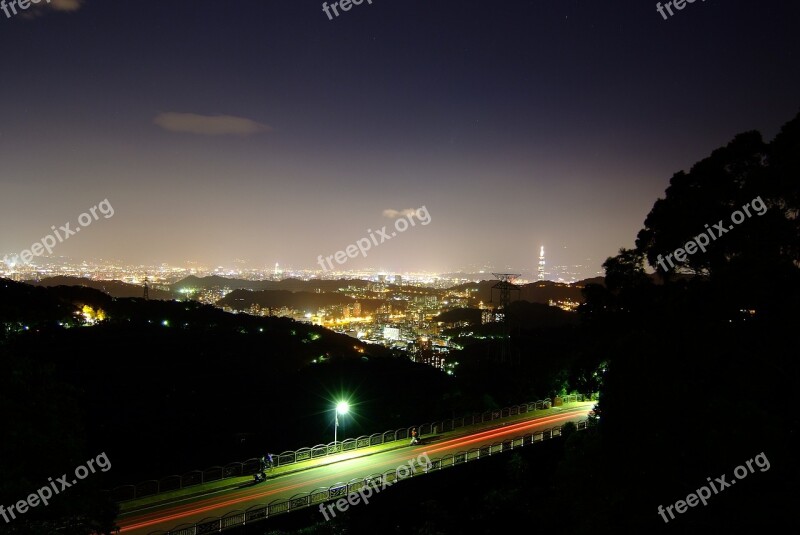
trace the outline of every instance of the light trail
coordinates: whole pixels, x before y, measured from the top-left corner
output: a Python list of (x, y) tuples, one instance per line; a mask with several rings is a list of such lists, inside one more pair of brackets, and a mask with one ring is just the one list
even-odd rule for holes
[[(123, 533), (169, 522), (177, 523), (187, 517), (211, 513), (219, 509), (232, 507), (244, 503), (259, 500), (264, 504), (269, 497), (313, 486), (327, 482), (329, 487), (332, 473), (318, 477), (254, 493), (251, 487), (231, 491), (227, 489), (219, 492), (228, 492), (233, 495), (223, 501), (210, 497), (204, 498), (181, 505), (174, 505), (165, 510), (140, 514), (133, 511), (129, 524), (123, 519), (118, 523)], [(431, 454), (449, 450), (464, 451), (459, 449), (474, 444), (509, 436), (518, 436), (536, 428), (543, 427), (574, 418), (589, 409), (576, 408), (562, 413), (516, 423), (447, 440), (436, 444), (434, 449), (428, 449), (424, 444), (407, 450), (405, 455), (397, 455), (401, 450), (393, 450), (383, 453), (398, 457), (408, 457), (408, 453)], [(347, 477), (347, 481), (369, 470), (377, 470), (380, 465), (385, 466), (390, 459), (379, 453), (368, 456), (353, 458), (308, 469), (307, 472), (357, 460), (366, 461), (340, 471), (336, 477)], [(280, 484), (279, 479), (271, 482)]]

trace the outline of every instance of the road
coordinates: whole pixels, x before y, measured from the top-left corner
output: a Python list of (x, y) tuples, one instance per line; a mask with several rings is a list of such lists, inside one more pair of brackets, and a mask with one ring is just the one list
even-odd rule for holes
[(504, 424), (499, 421), (486, 422), (484, 430), (475, 430), (461, 436), (449, 436), (445, 439), (426, 441), (425, 445), (407, 446), (385, 452), (348, 458), (344, 460), (290, 474), (283, 475), (259, 484), (217, 491), (203, 496), (184, 498), (175, 501), (122, 515), (118, 523), (124, 535), (144, 535), (161, 530), (166, 531), (179, 525), (190, 524), (212, 517), (220, 517), (229, 512), (245, 510), (256, 505), (269, 503), (277, 499), (287, 499), (297, 494), (371, 475), (395, 469), (425, 454), (432, 460), (443, 456), (477, 448), (564, 424), (569, 421), (575, 422), (585, 420), (592, 407), (590, 403), (575, 407), (563, 408), (557, 413)]

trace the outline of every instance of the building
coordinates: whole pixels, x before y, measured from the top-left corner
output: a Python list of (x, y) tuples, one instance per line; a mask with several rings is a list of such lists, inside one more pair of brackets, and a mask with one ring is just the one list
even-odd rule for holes
[(537, 281), (545, 281), (545, 257), (544, 246), (541, 246), (539, 255)]
[(390, 327), (386, 326), (383, 330), (383, 336), (385, 340), (398, 341), (400, 338), (400, 329), (395, 327)]

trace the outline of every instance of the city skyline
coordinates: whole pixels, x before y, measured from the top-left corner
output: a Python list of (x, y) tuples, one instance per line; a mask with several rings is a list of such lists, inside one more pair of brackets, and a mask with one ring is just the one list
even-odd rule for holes
[[(241, 258), (253, 264), (313, 267), (319, 255), (327, 256), (394, 222), (407, 209), (426, 205), (433, 219), (346, 263), (349, 269), (454, 271), (469, 265), (535, 266), (529, 244), (547, 243), (550, 256), (560, 265), (581, 265), (591, 258), (593, 273), (621, 247), (629, 247), (656, 199), (664, 195), (669, 179), (743, 131), (758, 129), (769, 140), (796, 111), (800, 80), (795, 60), (800, 45), (792, 38), (797, 7), (789, 3), (762, 9), (755, 18), (750, 3), (705, 4), (666, 21), (649, 5), (628, 1), (614, 8), (582, 3), (510, 4), (491, 9), (475, 1), (463, 2), (457, 15), (445, 5), (381, 2), (330, 21), (314, 3), (245, 2), (248, 15), (207, 2), (62, 2), (1, 20), (0, 43), (26, 54), (8, 54), (0, 109), (0, 185), (0, 255), (17, 254), (106, 198), (116, 213), (56, 246), (52, 254), (77, 259), (114, 258), (129, 264), (180, 264), (189, 260), (216, 266)], [(742, 21), (750, 25), (751, 41), (739, 40)]]
[(127, 274), (116, 278), (128, 281), (135, 276), (137, 281), (142, 273), (171, 273), (177, 275), (195, 275), (202, 276), (219, 275), (231, 278), (241, 276), (280, 280), (286, 278), (316, 278), (327, 279), (350, 278), (367, 278), (382, 275), (392, 275), (452, 278), (456, 275), (463, 275), (466, 279), (491, 280), (495, 271), (502, 270), (520, 272), (520, 280), (562, 282), (571, 283), (604, 275), (602, 270), (593, 270), (591, 258), (578, 265), (543, 264), (541, 253), (545, 247), (540, 245), (540, 254), (534, 265), (522, 266), (494, 265), (488, 262), (481, 265), (461, 266), (455, 269), (442, 272), (427, 270), (399, 271), (377, 268), (352, 269), (322, 270), (317, 267), (301, 267), (282, 264), (278, 261), (274, 265), (249, 263), (241, 259), (235, 259), (222, 265), (208, 265), (193, 261), (188, 261), (177, 264), (161, 263), (149, 264), (128, 264), (117, 259), (92, 259), (78, 260), (62, 257), (41, 257), (28, 264), (20, 262), (12, 263), (8, 255), (0, 261), (0, 275), (16, 280), (38, 279), (63, 275), (74, 276), (82, 274), (97, 279), (115, 278), (111, 274), (117, 272)]

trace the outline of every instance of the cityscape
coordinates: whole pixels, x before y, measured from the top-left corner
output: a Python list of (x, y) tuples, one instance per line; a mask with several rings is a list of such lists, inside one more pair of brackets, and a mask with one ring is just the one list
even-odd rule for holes
[[(6, 265), (0, 275), (10, 280), (38, 285), (74, 284), (98, 287), (114, 296), (129, 296), (141, 288), (142, 296), (158, 291), (178, 300), (190, 300), (218, 307), (229, 313), (268, 317), (285, 317), (297, 322), (320, 326), (370, 344), (378, 344), (403, 353), (412, 361), (427, 364), (453, 374), (458, 363), (448, 358), (451, 349), (462, 349), (457, 339), (472, 323), (467, 320), (448, 320), (444, 313), (465, 309), (477, 309), (480, 313), (480, 324), (502, 323), (503, 314), (496, 299), (492, 303), (492, 295), (484, 302), (486, 283), (494, 279), (491, 272), (445, 274), (425, 273), (390, 274), (367, 272), (327, 272), (285, 269), (278, 263), (271, 269), (226, 268), (151, 266), (128, 266), (105, 262), (72, 264), (54, 259), (43, 265), (30, 264)], [(533, 295), (539, 287), (559, 294), (555, 299), (544, 292), (530, 300), (575, 313), (581, 302), (580, 291), (585, 285), (573, 278), (584, 266), (553, 266), (552, 273), (547, 270), (544, 246), (540, 246), (535, 271), (535, 282), (517, 277), (513, 282), (522, 287), (529, 286)], [(323, 305), (292, 306), (288, 301), (272, 306), (259, 304), (257, 285), (248, 287), (247, 282), (273, 281), (278, 289), (284, 285), (311, 293), (330, 293), (340, 297), (339, 302)], [(341, 287), (315, 286), (314, 281), (341, 281)], [(98, 323), (95, 313), (83, 313), (83, 319), (93, 325)], [(573, 275), (568, 283), (560, 276), (556, 282), (549, 282), (554, 274)], [(103, 281), (122, 283), (122, 288), (105, 288)]]
[[(465, 267), (450, 273), (417, 272), (387, 273), (372, 269), (334, 271), (283, 266), (277, 261), (274, 266), (250, 267), (242, 260), (233, 260), (229, 266), (209, 266), (194, 262), (186, 262), (181, 265), (160, 264), (156, 265), (129, 265), (122, 261), (91, 259), (78, 261), (62, 257), (43, 257), (31, 263), (18, 262), (13, 264), (9, 259), (10, 254), (5, 254), (5, 262), (0, 263), (0, 274), (5, 278), (18, 281), (43, 279), (48, 277), (65, 276), (81, 277), (96, 280), (116, 280), (132, 284), (141, 284), (146, 278), (159, 284), (172, 284), (187, 276), (217, 276), (250, 280), (280, 280), (286, 278), (295, 278), (300, 280), (384, 277), (399, 277), (408, 282), (436, 285), (457, 284), (491, 279), (492, 270), (507, 269), (489, 265)], [(593, 266), (592, 259), (586, 259), (587, 264), (567, 265), (545, 265), (544, 246), (540, 246), (535, 265), (521, 268), (520, 282), (551, 280), (555, 282), (568, 284), (603, 275), (599, 265)]]

